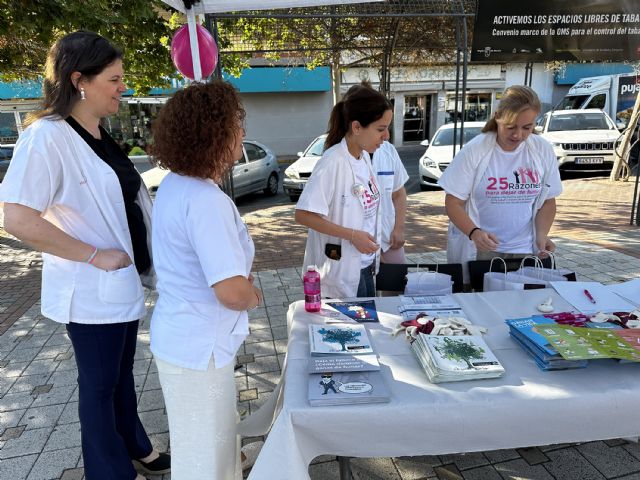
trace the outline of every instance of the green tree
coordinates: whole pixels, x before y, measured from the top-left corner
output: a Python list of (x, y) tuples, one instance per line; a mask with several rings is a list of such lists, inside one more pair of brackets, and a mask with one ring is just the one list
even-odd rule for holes
[(361, 336), (361, 332), (357, 332), (353, 330), (349, 329), (338, 329), (324, 328), (317, 331), (322, 335), (322, 341), (329, 343), (339, 343), (341, 346), (341, 351), (346, 351), (346, 344), (359, 343), (359, 337)]
[(443, 343), (434, 347), (443, 357), (450, 360), (459, 362), (462, 361), (466, 363), (469, 369), (473, 369), (474, 367), (469, 360), (483, 358), (485, 351), (482, 347), (478, 347), (463, 339), (456, 339), (456, 340), (446, 337), (443, 338)]
[(37, 78), (42, 73), (49, 46), (57, 39), (67, 33), (80, 29), (95, 31), (111, 40), (123, 50), (127, 85), (142, 94), (151, 87), (168, 85), (170, 77), (176, 73), (170, 57), (169, 46), (171, 36), (178, 23), (179, 17), (166, 12), (164, 3), (160, 0), (0, 0), (0, 80), (6, 81)]

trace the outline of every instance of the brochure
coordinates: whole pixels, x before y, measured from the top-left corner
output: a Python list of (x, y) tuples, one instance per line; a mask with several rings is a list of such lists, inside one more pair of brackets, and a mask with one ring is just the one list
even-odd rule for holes
[(326, 355), (313, 357), (309, 358), (308, 373), (335, 373), (340, 372), (375, 371), (381, 369), (376, 355), (370, 354), (363, 354), (361, 355)]
[(505, 370), (481, 336), (447, 336), (419, 334), (416, 339), (411, 345), (412, 350), (432, 383), (459, 381), (498, 377), (504, 375)]
[(639, 329), (622, 329), (618, 330), (606, 329), (594, 329), (561, 325), (545, 325), (535, 328), (539, 333), (546, 338), (563, 357), (568, 360), (585, 360), (607, 358), (614, 358), (640, 362), (640, 342), (638, 342)]
[(379, 322), (374, 300), (363, 300), (365, 301), (341, 302), (328, 302), (325, 304), (331, 307), (350, 318), (360, 323), (367, 322)]
[(316, 374), (309, 375), (308, 388), (308, 398), (311, 406), (326, 406), (373, 403), (385, 403), (390, 401), (391, 394), (380, 371), (362, 371), (360, 372), (347, 372)]
[(367, 331), (363, 325), (357, 324), (337, 324), (327, 325), (309, 324), (309, 336), (310, 352), (311, 356), (328, 354), (341, 355), (368, 354), (374, 353)]
[(403, 320), (411, 320), (416, 319), (418, 315), (423, 314), (435, 317), (458, 317), (467, 318), (459, 303), (450, 295), (424, 295), (406, 296), (400, 296), (401, 305), (397, 308)]

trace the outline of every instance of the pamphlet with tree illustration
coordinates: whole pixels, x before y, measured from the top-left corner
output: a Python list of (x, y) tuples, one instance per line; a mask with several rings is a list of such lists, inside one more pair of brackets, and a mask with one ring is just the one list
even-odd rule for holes
[(640, 329), (622, 329), (618, 330), (585, 328), (559, 324), (555, 325), (541, 325), (533, 329), (547, 339), (552, 346), (559, 352), (562, 357), (568, 360), (584, 360), (608, 358), (622, 359), (640, 362)]
[(309, 324), (309, 331), (310, 355), (323, 355), (327, 354), (342, 355), (367, 354), (373, 353), (373, 349), (367, 331), (363, 325), (355, 324), (337, 324), (327, 325)]

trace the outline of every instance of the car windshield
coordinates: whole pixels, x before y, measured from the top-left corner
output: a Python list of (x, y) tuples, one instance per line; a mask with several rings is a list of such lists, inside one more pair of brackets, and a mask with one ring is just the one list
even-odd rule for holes
[(587, 99), (590, 96), (586, 95), (577, 95), (573, 96), (568, 96), (563, 98), (561, 102), (557, 104), (554, 108), (554, 110), (564, 110), (579, 109)]
[(552, 116), (550, 121), (548, 130), (549, 132), (556, 131), (594, 130), (609, 130), (613, 128), (609, 123), (604, 115), (600, 113), (583, 113), (585, 114), (567, 115), (562, 115)]
[(323, 137), (319, 137), (311, 144), (305, 152), (303, 156), (321, 156), (324, 150), (324, 146), (325, 138)]
[[(436, 134), (432, 141), (431, 145), (436, 146), (444, 146), (453, 145), (453, 128), (446, 128), (448, 129), (443, 129), (436, 133)], [(464, 145), (476, 136), (481, 133), (482, 127), (464, 127)], [(460, 131), (458, 127), (457, 132), (457, 136), (459, 140)]]

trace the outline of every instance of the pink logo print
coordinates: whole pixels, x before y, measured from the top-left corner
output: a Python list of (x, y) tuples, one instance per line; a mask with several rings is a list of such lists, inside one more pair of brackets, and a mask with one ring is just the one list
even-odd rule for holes
[(539, 179), (539, 177), (538, 172), (537, 172), (530, 168), (527, 168), (525, 171), (526, 175), (528, 176), (532, 183), (538, 183)]

